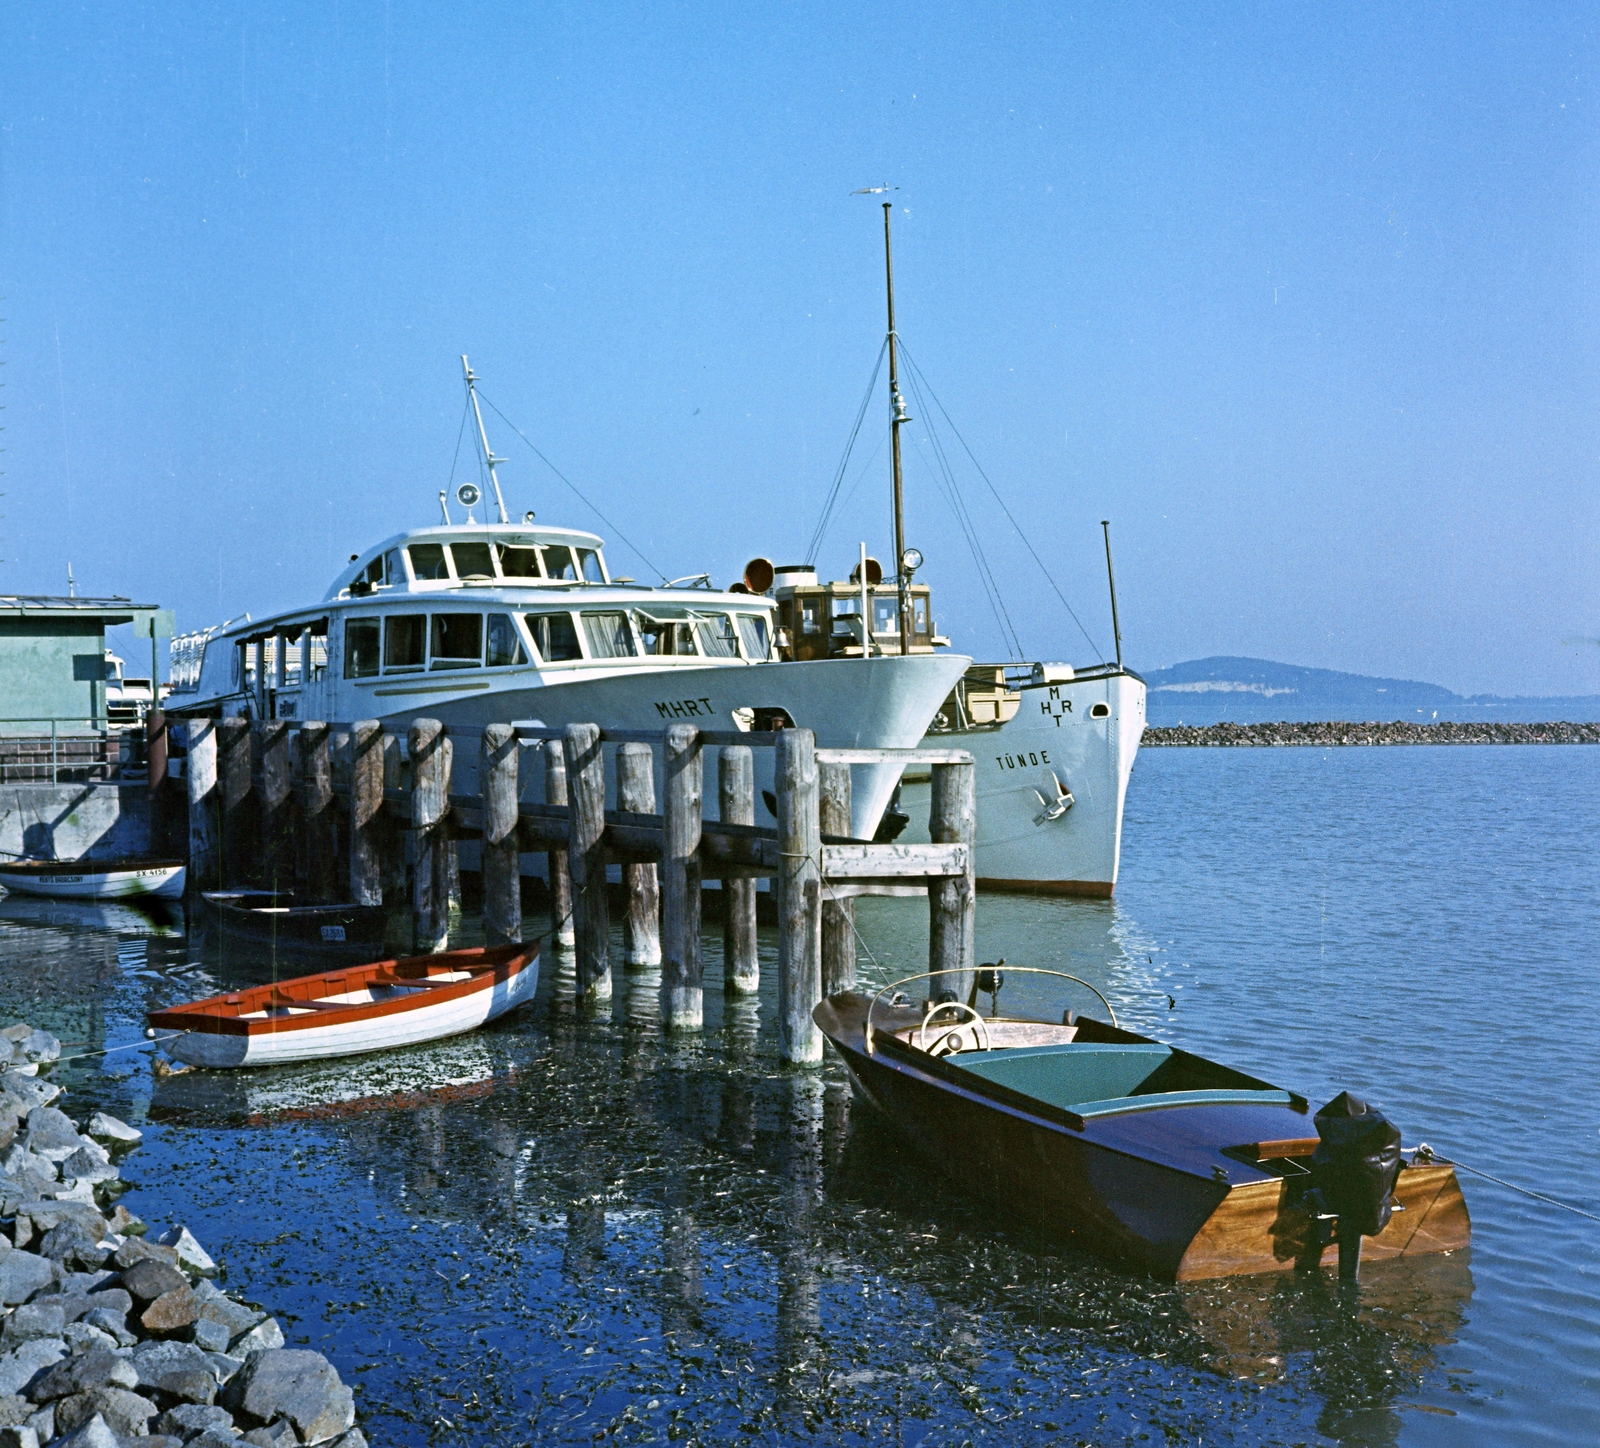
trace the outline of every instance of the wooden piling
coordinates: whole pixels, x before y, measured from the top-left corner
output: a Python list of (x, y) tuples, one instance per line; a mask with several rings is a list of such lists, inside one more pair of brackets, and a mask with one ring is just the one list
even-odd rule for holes
[(416, 719), (409, 728), (407, 742), (412, 778), (410, 819), (413, 835), (412, 892), (413, 946), (417, 953), (435, 953), (448, 948), (448, 875), (444, 821), (449, 809), (452, 744), (438, 720)]
[(298, 900), (307, 903), (331, 903), (337, 899), (336, 857), (337, 835), (329, 744), (329, 726), (324, 722), (307, 721), (301, 725), (295, 737), (297, 771), (294, 891)]
[[(751, 995), (758, 991), (760, 978), (757, 939), (757, 880), (727, 876), (722, 881), (724, 913), (724, 989), (726, 994)], [(719, 809), (721, 822), (742, 825), (754, 825), (754, 783), (753, 752), (748, 745), (722, 747), (718, 763)]]
[(251, 883), (258, 854), (257, 821), (255, 817), (252, 772), (252, 743), (249, 721), (242, 717), (230, 717), (217, 721), (217, 756), (219, 791), (221, 883), (225, 889)]
[[(835, 899), (825, 891), (822, 903), (821, 948), (821, 989), (824, 996), (855, 989), (857, 977), (855, 903), (853, 898)], [(839, 763), (822, 763), (818, 765), (819, 785), (819, 821), (821, 834), (847, 838), (852, 836), (852, 783), (850, 766)]]
[(282, 720), (257, 720), (252, 725), (254, 756), (259, 769), (257, 785), (262, 851), (261, 870), (263, 881), (269, 890), (286, 892), (292, 889), (294, 866), (293, 832), (294, 828), (289, 725)]
[(191, 891), (213, 888), (218, 884), (217, 779), (218, 755), (216, 722), (210, 719), (197, 718), (186, 721), (187, 755), (185, 774), (188, 802), (189, 842), (186, 888)]
[(780, 731), (775, 746), (778, 863), (777, 882), (779, 998), (779, 1055), (784, 1062), (813, 1065), (822, 1059), (822, 1036), (810, 1016), (821, 995), (821, 876), (818, 783), (813, 732), (799, 728)]
[(610, 1000), (612, 989), (609, 961), (609, 914), (606, 890), (606, 852), (604, 843), (605, 771), (599, 726), (592, 724), (568, 724), (563, 741), (570, 806), (568, 859), (572, 883), (572, 902), (577, 954), (576, 969), (579, 996), (587, 1003)]
[(497, 723), (486, 726), (481, 739), (478, 777), (482, 803), (481, 872), (483, 891), (483, 926), (486, 943), (494, 946), (522, 941), (518, 822), (519, 791), (518, 774), (520, 747), (512, 726)]
[(382, 812), (384, 793), (383, 735), (378, 720), (366, 720), (353, 724), (350, 736), (350, 846), (349, 861), (350, 899), (355, 905), (374, 906), (383, 904)]
[[(660, 921), (661, 903), (657, 866), (651, 861), (627, 861), (621, 869), (627, 912), (624, 924), (624, 964), (635, 969), (661, 965)], [(631, 742), (621, 744), (615, 752), (619, 811), (654, 816), (656, 804), (653, 780), (653, 751), (649, 745)]]
[(975, 838), (976, 834), (974, 765), (968, 764), (934, 764), (931, 769), (930, 841), (936, 844), (966, 844), (968, 865), (964, 876), (937, 880), (929, 884), (930, 926), (929, 971), (956, 971), (931, 982), (931, 991), (952, 990), (964, 1001), (971, 991), (975, 943)]
[[(569, 950), (574, 949), (576, 944), (571, 873), (566, 846), (547, 851), (547, 876), (552, 926), (552, 938), (558, 947)], [(564, 749), (561, 741), (547, 740), (542, 751), (545, 769), (544, 803), (556, 806), (569, 806), (569, 798)]]
[(703, 760), (698, 730), (694, 725), (678, 724), (667, 727), (664, 740), (664, 785), (661, 1006), (663, 1023), (670, 1029), (697, 1030), (702, 1026), (701, 920), (701, 868), (699, 854), (702, 828)]

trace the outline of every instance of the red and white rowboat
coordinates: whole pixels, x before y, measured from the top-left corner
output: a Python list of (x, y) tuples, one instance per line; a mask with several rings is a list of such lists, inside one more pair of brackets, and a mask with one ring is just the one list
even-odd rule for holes
[(380, 962), (291, 979), (149, 1013), (149, 1036), (181, 1031), (163, 1044), (170, 1055), (185, 1063), (212, 1068), (267, 1065), (380, 1051), (469, 1032), (532, 999), (538, 985), (538, 947), (515, 945), (490, 949), (478, 948)]

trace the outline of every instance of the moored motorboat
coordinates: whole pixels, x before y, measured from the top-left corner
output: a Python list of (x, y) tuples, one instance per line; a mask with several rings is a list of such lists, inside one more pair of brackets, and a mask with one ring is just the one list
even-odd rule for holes
[(185, 882), (185, 861), (177, 859), (150, 859), (125, 857), (101, 860), (83, 859), (70, 861), (21, 859), (0, 863), (0, 885), (11, 891), (62, 899), (113, 899), (148, 896), (166, 899), (182, 898)]
[(813, 1019), (843, 1057), (858, 1089), (938, 1165), (957, 1174), (963, 1184), (1086, 1247), (1172, 1280), (1184, 1281), (1337, 1262), (1351, 1272), (1361, 1249), (1372, 1260), (1454, 1250), (1470, 1243), (1470, 1221), (1452, 1166), (1421, 1149), (1404, 1157), (1397, 1133), (1383, 1116), (1344, 1094), (1312, 1117), (1307, 1100), (1257, 1078), (1104, 1022), (1067, 1013), (1061, 1022), (978, 1012), (976, 987), (969, 997), (913, 1001), (904, 992), (838, 993), (817, 1005)]
[(261, 891), (233, 890), (202, 892), (202, 904), (209, 923), (236, 940), (260, 946), (277, 953), (368, 960), (381, 953), (385, 939), (387, 916), (383, 906), (363, 906), (350, 903), (297, 903), (294, 895)]
[(360, 966), (282, 981), (150, 1012), (148, 1036), (162, 1041), (168, 1054), (189, 1065), (217, 1068), (269, 1065), (372, 1052), (463, 1034), (531, 1000), (538, 985), (538, 946), (511, 945), (372, 962)]

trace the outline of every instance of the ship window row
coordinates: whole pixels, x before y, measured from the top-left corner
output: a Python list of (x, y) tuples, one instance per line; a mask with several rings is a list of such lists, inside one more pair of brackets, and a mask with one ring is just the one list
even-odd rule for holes
[(344, 674), (349, 679), (383, 674), (523, 665), (532, 659), (544, 664), (643, 657), (698, 657), (763, 661), (771, 655), (768, 621), (765, 615), (671, 608), (647, 610), (542, 611), (513, 614), (457, 610), (393, 614), (345, 621)]
[(354, 592), (367, 593), (377, 588), (406, 584), (407, 575), (401, 552), (409, 564), (410, 577), (417, 581), (440, 581), (545, 580), (602, 583), (607, 582), (599, 550), (556, 544), (511, 544), (482, 541), (444, 544), (412, 544), (402, 549), (393, 547), (370, 561), (357, 579)]

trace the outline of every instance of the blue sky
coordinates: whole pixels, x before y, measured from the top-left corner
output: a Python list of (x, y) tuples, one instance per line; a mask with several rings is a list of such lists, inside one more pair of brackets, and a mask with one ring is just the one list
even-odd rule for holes
[[(1112, 518), (1127, 659), (1137, 668), (1220, 652), (1434, 681), (1469, 692), (1600, 693), (1594, 230), (1600, 202), (1592, 8), (1560, 6), (732, 6), (323, 4), (9, 6), (0, 22), (0, 295), (4, 295), (0, 591), (63, 592), (69, 560), (83, 592), (118, 592), (176, 607), (183, 627), (317, 598), (348, 553), (436, 514), (462, 420), (458, 354), (468, 352), (489, 396), (664, 572), (733, 578), (754, 553), (793, 562), (810, 536), (882, 338), (880, 212), (853, 188), (893, 182), (901, 335), (1101, 650), (1111, 648), (1098, 520)], [(933, 470), (920, 407), (908, 453), (909, 539), (927, 555), (940, 624), (965, 652), (1003, 656), (1002, 634)], [(1026, 653), (1082, 661), (1092, 653), (974, 471), (956, 475)], [(825, 572), (844, 573), (860, 538), (888, 558), (884, 401), (875, 398), (849, 479), (862, 478), (820, 551)], [(490, 414), (512, 508), (611, 533)], [(613, 537), (613, 571), (654, 576)]]

